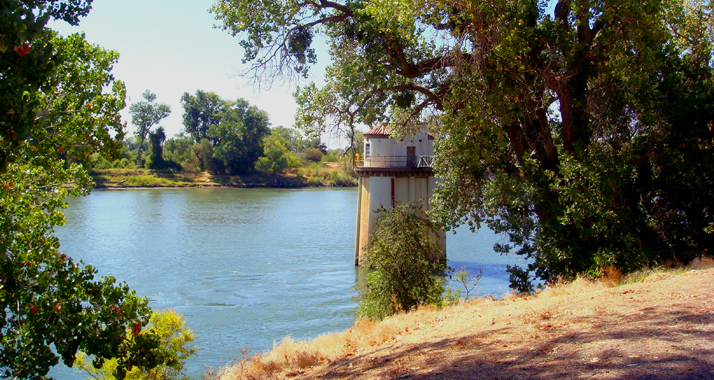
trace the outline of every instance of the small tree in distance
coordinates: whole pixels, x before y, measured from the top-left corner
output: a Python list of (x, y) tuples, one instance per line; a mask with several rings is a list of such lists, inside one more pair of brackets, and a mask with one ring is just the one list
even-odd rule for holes
[(432, 221), (424, 217), (419, 202), (401, 203), (389, 211), (382, 206), (378, 211), (381, 215), (377, 220), (375, 230), (370, 237), (370, 241), (366, 246), (369, 265), (374, 270), (368, 274), (362, 293), (362, 298), (357, 312), (362, 316), (378, 319), (382, 319), (397, 312), (414, 310), (419, 304), (439, 304), (444, 288), (443, 281), (437, 277), (447, 269), (445, 257), (441, 253), (437, 238), (439, 230)]
[(149, 165), (148, 165), (150, 169), (164, 169), (163, 147), (166, 137), (163, 127), (159, 127), (153, 132), (149, 132), (150, 148), (150, 154)]
[(466, 292), (464, 299), (465, 300), (469, 299), (470, 292), (474, 290), (483, 275), (484, 268), (478, 268), (471, 274), (463, 268), (454, 274), (457, 282), (462, 285)]
[(144, 142), (151, 128), (161, 120), (169, 116), (171, 112), (170, 106), (166, 104), (155, 104), (156, 95), (147, 89), (142, 95), (145, 101), (135, 103), (130, 106), (129, 112), (132, 116), (132, 122), (138, 129), (134, 132), (140, 139), (137, 155), (137, 167), (141, 167), (141, 151)]

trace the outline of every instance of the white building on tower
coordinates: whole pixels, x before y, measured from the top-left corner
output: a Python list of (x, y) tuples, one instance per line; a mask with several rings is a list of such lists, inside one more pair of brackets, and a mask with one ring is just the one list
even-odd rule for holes
[[(381, 205), (389, 209), (402, 202), (420, 201), (424, 211), (430, 209), (429, 200), (437, 184), (431, 165), (434, 153), (434, 136), (425, 129), (415, 134), (400, 139), (392, 138), (391, 133), (385, 126), (380, 125), (364, 134), (364, 160), (357, 163), (356, 170), (359, 176), (357, 224), (355, 256), (355, 265), (365, 264), (366, 257), (363, 248), (368, 242), (378, 216), (376, 212)], [(438, 236), (442, 252), (445, 254), (445, 235), (442, 231)]]

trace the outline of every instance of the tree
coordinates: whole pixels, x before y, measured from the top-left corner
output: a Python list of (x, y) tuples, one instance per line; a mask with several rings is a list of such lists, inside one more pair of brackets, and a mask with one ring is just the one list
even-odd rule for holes
[(213, 156), (217, 159), (221, 160), (223, 165), (232, 173), (246, 173), (254, 170), (255, 163), (263, 153), (262, 141), (264, 137), (270, 133), (268, 116), (266, 112), (250, 105), (246, 99), (239, 99), (235, 102), (231, 102), (222, 112), (219, 124), (210, 127), (207, 134), (213, 143)]
[(179, 163), (183, 166), (184, 164), (192, 161), (191, 152), (192, 151), (193, 139), (187, 135), (181, 134), (168, 139), (164, 144), (164, 157), (169, 160)]
[(148, 165), (150, 169), (163, 169), (165, 166), (163, 155), (163, 145), (166, 139), (166, 136), (163, 127), (159, 127), (154, 131), (149, 133), (150, 147), (150, 153), (149, 160), (150, 164)]
[(187, 91), (182, 95), (181, 102), (184, 109), (183, 122), (186, 133), (190, 134), (194, 138), (196, 142), (200, 142), (200, 140), (208, 137), (208, 131), (211, 126), (215, 126), (220, 123), (222, 111), (229, 106), (229, 102), (220, 98), (216, 92), (205, 92), (201, 90), (197, 90), (195, 95), (190, 95)]
[(211, 143), (208, 139), (203, 139), (198, 143), (194, 144), (192, 147), (192, 153), (197, 159), (199, 164), (199, 168), (201, 171), (208, 170), (215, 172), (224, 171), (224, 166), (222, 165), (222, 161), (214, 159), (213, 154), (213, 147)]
[(279, 126), (272, 128), (271, 132), (277, 132), (287, 143), (288, 148), (295, 153), (299, 153), (300, 145), (301, 147), (302, 137), (299, 131), (295, 129), (291, 128), (287, 128), (282, 126)]
[(280, 136), (279, 132), (274, 131), (268, 136), (263, 139), (264, 155), (259, 158), (255, 165), (256, 169), (271, 174), (277, 174), (288, 168), (298, 167), (300, 165), (299, 158), (287, 148), (288, 142)]
[(426, 123), (437, 136), (435, 169), (444, 182), (434, 197), (435, 214), (447, 227), (467, 223), (475, 228), (483, 223), (508, 237), (508, 243), (496, 245), (498, 251), (526, 255), (531, 263), (525, 268), (510, 268), (513, 287), (528, 290), (533, 276), (549, 281), (583, 273), (596, 274), (608, 265), (627, 271), (672, 260), (685, 262), (701, 254), (713, 256), (714, 236), (704, 230), (712, 224), (714, 154), (712, 58), (711, 2), (660, 0), (633, 2), (621, 0), (593, 2), (579, 1), (498, 0), (478, 3), (459, 0), (445, 1), (279, 2), (266, 6), (247, 0), (220, 0), (212, 9), (225, 30), (241, 37), (254, 78), (293, 70), (304, 71), (313, 33), (323, 33), (329, 40), (333, 60), (322, 89), (309, 85), (295, 94), (303, 110), (298, 122), (309, 131), (320, 132), (328, 128), (353, 130), (356, 122), (388, 121), (395, 132), (405, 134)]
[(132, 122), (136, 127), (135, 135), (140, 138), (137, 154), (137, 167), (141, 167), (141, 151), (144, 142), (151, 128), (161, 120), (169, 116), (171, 112), (170, 106), (163, 103), (155, 105), (156, 95), (147, 89), (142, 95), (145, 101), (138, 102), (131, 105), (129, 112), (132, 116)]
[(380, 215), (377, 221), (369, 242), (366, 247), (369, 266), (374, 270), (368, 274), (358, 312), (364, 316), (381, 319), (401, 311), (411, 311), (421, 304), (435, 304), (440, 302), (444, 284), (437, 277), (447, 269), (445, 257), (441, 253), (437, 238), (438, 230), (432, 221), (426, 218), (418, 202), (401, 203), (388, 211), (382, 206), (379, 211)]
[(41, 106), (39, 98), (42, 86), (46, 86), (51, 82), (53, 73), (59, 63), (49, 42), (51, 38), (51, 31), (44, 26), (50, 19), (61, 20), (76, 26), (80, 17), (85, 16), (91, 8), (91, 0), (84, 1), (80, 0), (65, 1), (53, 0), (29, 2), (28, 1), (3, 1), (0, 7), (0, 77), (0, 161), (0, 172), (5, 171), (6, 167), (16, 156), (17, 151), (28, 139), (32, 138), (32, 134), (45, 126), (47, 118), (37, 118), (35, 113)]
[(302, 146), (303, 150), (310, 148), (313, 148), (318, 150), (323, 154), (327, 154), (327, 147), (325, 143), (321, 141), (320, 137), (319, 136), (306, 139), (302, 141)]
[[(116, 375), (121, 378), (126, 371), (136, 365), (149, 368), (160, 363), (160, 359), (151, 352), (159, 343), (151, 333), (129, 342), (124, 333), (127, 329), (137, 333), (148, 323), (150, 312), (147, 299), (138, 297), (124, 284), (116, 284), (112, 277), (95, 278), (97, 271), (91, 266), (78, 263), (59, 251), (59, 242), (52, 234), (54, 227), (65, 222), (61, 210), (68, 195), (86, 195), (93, 185), (88, 173), (79, 163), (67, 161), (64, 157), (86, 158), (96, 153), (111, 157), (117, 155), (124, 132), (119, 111), (125, 107), (125, 89), (123, 83), (114, 79), (111, 69), (119, 54), (87, 43), (81, 34), (61, 39), (43, 27), (48, 18), (62, 16), (74, 20), (88, 11), (88, 2), (70, 1), (4, 2), (0, 14), (3, 28), (9, 11), (14, 25), (31, 24), (28, 28), (41, 28), (30, 34), (25, 34), (30, 51), (19, 49), (13, 64), (22, 66), (24, 78), (15, 78), (17, 67), (3, 66), (0, 97), (15, 104), (11, 109), (21, 115), (19, 119), (5, 118), (2, 122), (4, 136), (11, 135), (14, 140), (3, 145), (4, 167), (0, 168), (0, 326), (3, 335), (0, 350), (0, 376), (21, 379), (42, 377), (61, 360), (71, 366), (79, 349), (94, 356), (98, 364), (108, 358), (117, 358)], [(16, 89), (5, 87), (6, 79), (15, 84), (23, 83), (21, 99), (14, 99)], [(45, 20), (35, 25), (33, 15), (38, 15)], [(3, 109), (3, 117), (14, 114)]]

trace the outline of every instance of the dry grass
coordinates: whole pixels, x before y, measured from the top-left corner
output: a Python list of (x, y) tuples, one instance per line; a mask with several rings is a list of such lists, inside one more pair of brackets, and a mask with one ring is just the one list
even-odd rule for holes
[(688, 265), (686, 269), (693, 270), (701, 270), (710, 268), (714, 267), (714, 258), (706, 257), (701, 257), (696, 259), (692, 262), (692, 263)]
[[(714, 259), (701, 259), (678, 271), (648, 270), (637, 276), (625, 276), (614, 270), (605, 270), (599, 282), (582, 278), (569, 283), (558, 283), (531, 295), (510, 295), (500, 300), (488, 297), (474, 299), (442, 309), (422, 308), (414, 312), (399, 314), (379, 322), (360, 319), (349, 330), (339, 333), (322, 335), (311, 341), (296, 341), (287, 337), (267, 353), (247, 356), (236, 364), (222, 368), (218, 372), (206, 375), (206, 379), (226, 380), (243, 379), (267, 379), (293, 377), (315, 377), (321, 373), (344, 373), (346, 378), (394, 378), (420, 367), (426, 377), (433, 362), (439, 363), (468, 355), (498, 356), (497, 350), (520, 350), (528, 355), (555, 353), (557, 335), (565, 331), (592, 331), (599, 322), (632, 318), (636, 320), (633, 307), (622, 309), (616, 306), (618, 301), (607, 302), (608, 298), (646, 297), (631, 285), (614, 288), (620, 284), (629, 283), (635, 277), (643, 283), (674, 277), (677, 273), (714, 267)], [(558, 350), (581, 350), (577, 342), (571, 346), (559, 344)], [(422, 353), (402, 356), (394, 353), (414, 351)], [(360, 372), (358, 364), (368, 370), (370, 374)], [(442, 342), (449, 342), (451, 348), (441, 348)], [(634, 304), (642, 305), (647, 298), (642, 298)], [(399, 364), (403, 360), (410, 364)]]
[(622, 281), (623, 277), (623, 273), (619, 269), (612, 267), (608, 267), (603, 270), (603, 272), (601, 277), (601, 281), (605, 286), (610, 287), (618, 286)]
[(287, 376), (301, 373), (301, 370), (320, 364), (329, 363), (342, 358), (351, 356), (384, 343), (396, 340), (402, 335), (420, 326), (432, 324), (442, 314), (441, 310), (427, 307), (412, 313), (403, 313), (384, 320), (380, 322), (374, 322), (367, 319), (360, 319), (348, 330), (340, 333), (330, 334), (324, 334), (310, 341), (296, 341), (289, 337), (284, 338), (279, 344), (275, 344), (272, 350), (266, 353), (247, 356), (234, 365), (226, 367), (206, 377), (219, 380), (248, 379), (262, 379), (273, 378), (275, 374), (281, 373)]

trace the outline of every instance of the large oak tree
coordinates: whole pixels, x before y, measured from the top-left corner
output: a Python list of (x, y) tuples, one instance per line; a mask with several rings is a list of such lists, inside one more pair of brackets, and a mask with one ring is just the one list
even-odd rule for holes
[(713, 255), (713, 224), (714, 124), (712, 69), (712, 5), (705, 1), (683, 3), (671, 0), (561, 0), (557, 1), (511, 0), (474, 1), (464, 0), (363, 0), (359, 1), (287, 0), (268, 2), (253, 0), (219, 0), (212, 9), (225, 30), (241, 38), (250, 75), (258, 81), (270, 81), (279, 74), (290, 78), (305, 74), (316, 58), (312, 42), (318, 33), (327, 39), (332, 59), (323, 88), (311, 85), (297, 91), (296, 97), (301, 106), (297, 122), (308, 130), (336, 129), (351, 134), (358, 123), (388, 122), (395, 131), (406, 133), (424, 122), (438, 135), (436, 169), (443, 182), (433, 201), (438, 218), (449, 228), (466, 222), (475, 227), (483, 223), (509, 238), (497, 250), (525, 255), (531, 259), (528, 268), (510, 268), (514, 287), (528, 289), (533, 276), (549, 281), (582, 273), (596, 274), (608, 265), (627, 271), (672, 260), (687, 261), (698, 255)]

